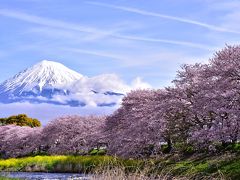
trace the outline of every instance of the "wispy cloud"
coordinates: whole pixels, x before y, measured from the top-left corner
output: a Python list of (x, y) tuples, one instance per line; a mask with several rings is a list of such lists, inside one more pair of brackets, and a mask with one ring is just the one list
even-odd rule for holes
[(103, 51), (91, 49), (72, 48), (66, 47), (60, 47), (58, 48), (65, 52), (70, 52), (78, 54), (84, 54), (92, 56), (107, 58), (115, 61), (119, 63), (120, 63), (119, 67), (136, 67), (146, 65), (153, 63), (150, 59), (149, 61), (149, 57), (134, 54), (122, 53), (115, 53), (107, 51)]
[(95, 56), (107, 58), (121, 62), (121, 67), (139, 67), (150, 66), (154, 65), (155, 67), (158, 66), (165, 66), (166, 63), (173, 63), (177, 64), (176, 67), (180, 64), (188, 63), (203, 62), (207, 62), (210, 57), (211, 57), (211, 53), (208, 54), (203, 56), (197, 56), (186, 54), (182, 52), (176, 51), (174, 52), (165, 50), (160, 52), (149, 52), (149, 54), (143, 54), (141, 53), (137, 54), (121, 53), (112, 52), (104, 51), (100, 51), (92, 49), (71, 48), (65, 47), (60, 47), (58, 48), (65, 52), (70, 52), (89, 55), (91, 56)]
[(31, 23), (42, 25), (49, 27), (59, 28), (62, 29), (74, 31), (78, 31), (93, 34), (98, 36), (106, 37), (136, 41), (140, 41), (154, 43), (163, 43), (175, 45), (185, 46), (195, 48), (205, 49), (209, 49), (212, 47), (206, 46), (205, 44), (193, 43), (195, 42), (182, 41), (166, 39), (156, 38), (152, 38), (136, 36), (119, 34), (120, 33), (115, 33), (116, 30), (112, 30), (108, 31), (106, 30), (102, 30), (95, 28), (78, 24), (74, 23), (71, 23), (59, 20), (48, 18), (38, 16), (21, 12), (3, 9), (0, 9), (0, 15), (12, 18)]
[(46, 26), (72, 30), (84, 32), (89, 33), (99, 34), (103, 35), (107, 34), (111, 34), (111, 32), (109, 31), (101, 31), (98, 29), (93, 28), (85, 26), (79, 25), (80, 24), (71, 23), (54, 19), (42, 17), (34, 15), (21, 12), (4, 9), (0, 9), (0, 15), (8, 17), (13, 18), (24, 21), (41, 25), (45, 25)]
[(65, 51), (70, 51), (72, 52), (84, 54), (103, 57), (119, 60), (122, 60), (127, 59), (122, 57), (121, 56), (105, 52), (96, 51), (83, 49), (77, 48), (70, 48), (64, 47), (66, 48), (60, 48)]
[(222, 25), (227, 28), (229, 28), (233, 27), (238, 30), (240, 31), (240, 10), (239, 12), (240, 5), (240, 1), (236, 2), (238, 1), (234, 1), (232, 2), (226, 2), (221, 4), (220, 2), (219, 4), (215, 3), (219, 6), (217, 7), (220, 8), (227, 10), (227, 12), (222, 18), (223, 20)]
[(87, 1), (86, 3), (93, 5), (105, 7), (111, 8), (133, 13), (142, 15), (147, 16), (149, 16), (161, 18), (170, 20), (180, 22), (194, 25), (209, 29), (210, 30), (222, 32), (233, 33), (240, 34), (240, 31), (229, 29), (211, 24), (205, 23), (200, 21), (192, 20), (187, 18), (174, 16), (169, 15), (165, 14), (157, 13), (149, 11), (139, 9), (130, 7), (121, 6), (113, 5), (105, 3), (96, 2), (92, 1)]
[(196, 48), (208, 50), (210, 49), (214, 49), (214, 47), (210, 47), (209, 45), (205, 44), (196, 43), (185, 41), (181, 41), (165, 39), (153, 38), (140, 37), (134, 36), (121, 35), (117, 35), (118, 38), (127, 39), (127, 40), (142, 41), (156, 43), (162, 43), (178, 45), (191, 47)]
[[(124, 35), (117, 33), (112, 33), (107, 35), (108, 38), (109, 37), (125, 40), (134, 41), (148, 42), (155, 43), (163, 43), (176, 45), (185, 46), (196, 48), (210, 50), (215, 48), (210, 46), (209, 45), (196, 43), (185, 41), (181, 41), (165, 39), (154, 38), (150, 38), (135, 36)], [(45, 34), (49, 36), (61, 38), (65, 37), (66, 38), (71, 39), (75, 41), (77, 40), (86, 41), (92, 41), (102, 39), (107, 36), (103, 36), (95, 34), (92, 35), (88, 37), (84, 36), (81, 36), (75, 32), (53, 28), (47, 28), (39, 27), (37, 28), (33, 28), (28, 32), (36, 32)]]

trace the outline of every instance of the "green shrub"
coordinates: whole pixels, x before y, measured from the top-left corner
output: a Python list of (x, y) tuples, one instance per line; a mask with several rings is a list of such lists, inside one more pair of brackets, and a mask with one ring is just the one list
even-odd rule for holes
[(233, 149), (235, 150), (233, 151), (240, 152), (240, 143), (237, 143), (235, 144)]
[(89, 151), (89, 155), (97, 155), (98, 149), (93, 149)]
[(142, 148), (142, 149), (139, 153), (144, 156), (149, 156), (153, 153), (154, 149), (154, 145), (152, 144), (150, 144), (146, 146)]
[(179, 151), (183, 151), (183, 149), (184, 149), (186, 144), (184, 143), (178, 142), (174, 144), (174, 146), (175, 150)]
[(106, 150), (104, 149), (99, 149), (95, 148), (89, 151), (89, 155), (105, 155), (106, 154)]
[(218, 142), (214, 142), (216, 143), (213, 143), (213, 145), (218, 152), (223, 151), (224, 150), (224, 146), (223, 148), (222, 143)]
[(224, 150), (234, 152), (240, 152), (240, 143), (236, 143), (234, 144), (230, 144), (224, 148)]
[(99, 149), (98, 153), (96, 154), (99, 155), (105, 155), (106, 154), (106, 150), (104, 149)]
[(165, 145), (161, 145), (161, 152), (165, 154), (169, 153), (169, 148), (167, 144), (163, 144)]
[(186, 155), (190, 155), (194, 153), (195, 151), (194, 147), (192, 145), (185, 143), (176, 143), (175, 145), (174, 143), (175, 150), (179, 151), (185, 154)]
[(183, 149), (183, 153), (186, 155), (191, 155), (195, 152), (194, 147), (190, 145), (185, 145), (187, 146)]
[(26, 114), (20, 114), (16, 116), (11, 116), (7, 118), (0, 118), (0, 125), (6, 125), (13, 124), (19, 126), (26, 126), (35, 127), (39, 127), (41, 126), (41, 122), (39, 120), (28, 117)]

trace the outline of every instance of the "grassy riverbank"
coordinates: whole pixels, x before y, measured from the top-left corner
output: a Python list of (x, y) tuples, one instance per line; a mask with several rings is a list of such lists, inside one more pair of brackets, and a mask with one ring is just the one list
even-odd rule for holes
[(62, 172), (83, 173), (87, 173), (102, 169), (103, 168), (110, 167), (125, 167), (127, 171), (131, 171), (135, 168), (139, 168), (143, 166), (143, 162), (136, 160), (125, 160), (109, 156), (34, 156), (36, 157), (13, 158), (8, 159), (4, 160), (0, 160), (0, 171), (14, 171), (37, 172)]
[(17, 171), (40, 172), (66, 172), (87, 173), (102, 174), (105, 176), (132, 176), (130, 175), (139, 176), (150, 176), (167, 177), (172, 176), (170, 177), (193, 179), (209, 178), (214, 179), (214, 178), (229, 179), (235, 179), (240, 177), (240, 154), (226, 153), (224, 154), (212, 156), (208, 155), (196, 155), (185, 157), (174, 155), (144, 160), (128, 160), (107, 156), (40, 156), (20, 158), (14, 159), (0, 160), (0, 171)]

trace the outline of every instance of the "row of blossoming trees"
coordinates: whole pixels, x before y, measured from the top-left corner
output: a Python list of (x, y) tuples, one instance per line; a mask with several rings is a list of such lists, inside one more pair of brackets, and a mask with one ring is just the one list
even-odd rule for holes
[(173, 86), (159, 90), (142, 90), (134, 91), (127, 95), (123, 100), (122, 105), (112, 116), (108, 117), (105, 127), (106, 135), (109, 139), (110, 145), (109, 152), (112, 154), (117, 154), (125, 156), (134, 156), (149, 153), (149, 150), (156, 151), (161, 147), (161, 143), (167, 143), (167, 151), (173, 151), (175, 148), (193, 146), (197, 151), (208, 150), (215, 150), (219, 146), (224, 146), (237, 143), (240, 138), (240, 46), (229, 46), (215, 54), (208, 64), (184, 65), (173, 81)]
[(158, 90), (141, 90), (133, 91), (123, 98), (121, 107), (108, 117), (64, 117), (53, 121), (43, 128), (34, 128), (10, 126), (4, 126), (0, 127), (0, 152), (8, 156), (19, 156), (26, 155), (35, 151), (45, 151), (50, 154), (83, 154), (95, 147), (100, 143), (106, 143), (108, 154), (126, 157), (132, 157), (147, 156), (153, 153), (159, 153), (164, 144), (166, 152), (173, 152), (190, 145), (197, 151), (206, 150), (214, 150), (217, 146), (237, 143), (240, 138), (240, 50), (240, 46), (228, 46), (221, 51), (217, 52), (208, 64), (184, 65), (173, 81), (173, 86)]

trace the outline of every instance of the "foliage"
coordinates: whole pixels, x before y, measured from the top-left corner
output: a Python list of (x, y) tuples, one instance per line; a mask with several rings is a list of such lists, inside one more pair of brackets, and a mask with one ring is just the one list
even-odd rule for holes
[(40, 127), (41, 125), (40, 121), (39, 120), (28, 117), (26, 114), (18, 114), (20, 115), (12, 116), (11, 116), (7, 118), (0, 118), (0, 125), (8, 125), (13, 124), (19, 126), (25, 126), (36, 127)]
[(238, 152), (240, 152), (240, 143), (235, 143), (237, 144), (230, 144), (226, 146), (225, 147), (221, 146), (222, 151)]
[(107, 151), (104, 149), (99, 149), (95, 148), (91, 150), (90, 150), (88, 154), (91, 155), (105, 155)]
[(194, 153), (194, 149), (191, 145), (187, 145), (184, 149), (183, 152), (184, 154), (189, 155)]
[(170, 151), (169, 147), (167, 146), (169, 145), (163, 144), (165, 145), (161, 145), (161, 152), (165, 154), (169, 153)]

